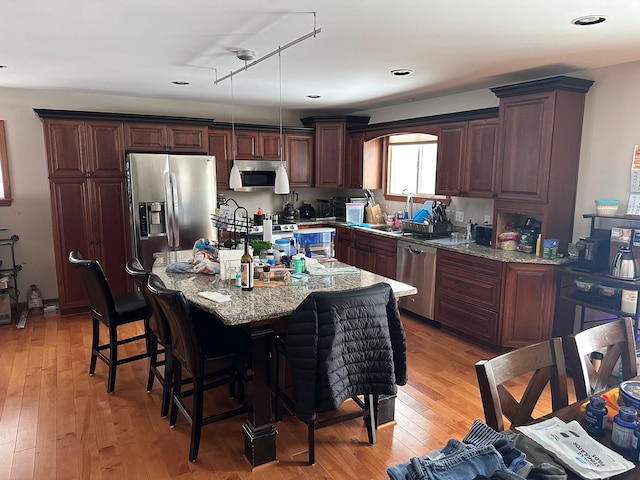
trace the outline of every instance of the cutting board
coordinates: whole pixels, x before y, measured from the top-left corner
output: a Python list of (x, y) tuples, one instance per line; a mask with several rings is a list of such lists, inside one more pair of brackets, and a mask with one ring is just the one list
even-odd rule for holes
[(365, 222), (371, 224), (381, 224), (385, 223), (382, 213), (380, 205), (376, 204), (377, 205), (367, 205), (365, 208)]

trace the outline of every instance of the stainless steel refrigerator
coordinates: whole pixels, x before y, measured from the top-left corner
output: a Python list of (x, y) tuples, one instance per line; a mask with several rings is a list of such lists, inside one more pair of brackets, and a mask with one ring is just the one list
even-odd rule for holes
[(135, 153), (127, 155), (127, 172), (132, 251), (147, 269), (151, 269), (154, 259), (154, 253), (178, 250), (191, 249), (195, 241), (200, 238), (216, 239), (217, 232), (211, 224), (210, 214), (215, 212), (216, 196), (215, 157), (198, 155), (142, 154)]

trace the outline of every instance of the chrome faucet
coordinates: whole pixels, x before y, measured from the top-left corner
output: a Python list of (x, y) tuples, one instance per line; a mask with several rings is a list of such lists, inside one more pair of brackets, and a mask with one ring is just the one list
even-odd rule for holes
[(410, 193), (409, 194), (406, 190), (402, 192), (407, 195), (406, 203), (405, 206), (405, 210), (408, 214), (409, 220), (413, 220), (413, 198), (414, 194)]

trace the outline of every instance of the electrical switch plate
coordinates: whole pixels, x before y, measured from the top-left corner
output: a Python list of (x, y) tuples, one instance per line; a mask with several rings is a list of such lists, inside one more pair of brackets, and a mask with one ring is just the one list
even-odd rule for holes
[(464, 220), (464, 212), (462, 211), (456, 211), (455, 220), (458, 222), (463, 222)]
[(484, 218), (484, 223), (489, 224), (491, 223), (491, 216), (489, 215), (485, 215)]

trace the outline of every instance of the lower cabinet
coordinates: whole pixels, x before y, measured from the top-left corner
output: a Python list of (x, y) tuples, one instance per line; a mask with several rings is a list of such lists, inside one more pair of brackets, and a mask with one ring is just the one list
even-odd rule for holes
[(396, 278), (397, 249), (397, 241), (392, 238), (387, 238), (371, 233), (363, 232), (347, 227), (337, 227), (334, 242), (335, 256), (337, 260), (377, 274), (383, 276), (394, 279)]
[(557, 266), (551, 265), (520, 263), (509, 263), (438, 249), (436, 275), (435, 320), (447, 327), (485, 343), (507, 348), (517, 348), (551, 338), (555, 304)]
[(470, 336), (486, 343), (493, 344), (497, 343), (500, 308), (502, 269), (502, 264), (496, 261), (438, 249), (436, 271), (435, 310), (434, 316), (436, 321), (459, 332)]

